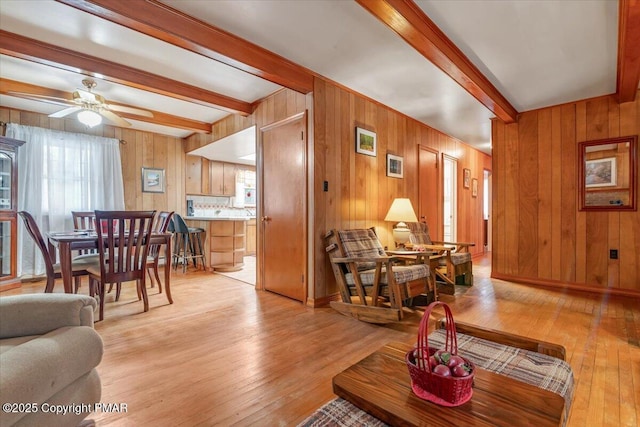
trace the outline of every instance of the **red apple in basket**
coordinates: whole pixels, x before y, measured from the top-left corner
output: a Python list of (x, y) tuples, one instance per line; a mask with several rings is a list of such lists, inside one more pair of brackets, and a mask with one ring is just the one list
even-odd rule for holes
[(434, 374), (446, 377), (451, 376), (451, 371), (447, 366), (439, 364), (432, 371)]
[(449, 359), (447, 363), (447, 366), (452, 369), (457, 366), (465, 363), (465, 360), (461, 357), (456, 355), (452, 355)]
[(465, 377), (471, 374), (471, 368), (465, 363), (456, 366), (451, 369), (451, 372), (454, 377)]
[(451, 355), (448, 351), (444, 350), (440, 349), (442, 350), (437, 350), (434, 354), (434, 356), (438, 362), (443, 364), (446, 365), (450, 359)]
[(430, 356), (429, 358), (429, 362), (430, 368), (433, 370), (437, 365), (438, 367), (439, 363), (435, 356)]

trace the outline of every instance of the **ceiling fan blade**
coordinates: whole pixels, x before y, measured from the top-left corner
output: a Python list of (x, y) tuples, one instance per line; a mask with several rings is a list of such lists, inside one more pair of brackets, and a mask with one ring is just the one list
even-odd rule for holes
[(110, 111), (105, 109), (101, 109), (99, 112), (105, 119), (111, 122), (115, 125), (122, 127), (130, 127), (131, 123), (123, 119), (114, 113)]
[(34, 100), (34, 101), (43, 102), (64, 106), (71, 105), (75, 105), (75, 102), (71, 100), (63, 98), (44, 95), (33, 94), (22, 92), (7, 91), (6, 95), (25, 99)]
[(131, 114), (146, 117), (153, 117), (153, 113), (149, 111), (121, 105), (113, 104), (108, 104), (108, 109), (113, 111), (117, 111)]
[(55, 118), (61, 118), (71, 114), (83, 108), (79, 106), (73, 106), (75, 107), (70, 107), (49, 115), (48, 117)]

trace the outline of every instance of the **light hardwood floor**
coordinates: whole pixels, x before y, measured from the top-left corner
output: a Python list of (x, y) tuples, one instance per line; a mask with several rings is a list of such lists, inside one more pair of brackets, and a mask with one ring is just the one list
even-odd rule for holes
[[(330, 378), (391, 340), (414, 342), (420, 312), (411, 313), (405, 322), (384, 327), (366, 324), (340, 315), (329, 309), (310, 309), (299, 303), (268, 292), (256, 291), (253, 286), (219, 275), (190, 271), (186, 275), (179, 272), (172, 275), (174, 305), (168, 305), (165, 297), (151, 290), (149, 313), (143, 313), (132, 284), (124, 284), (121, 301), (115, 304), (108, 295), (104, 321), (95, 325), (105, 343), (104, 358), (98, 369), (103, 383), (103, 403), (127, 403), (127, 413), (93, 414), (98, 426), (197, 426), (230, 425), (294, 426), (333, 396)], [(640, 422), (640, 300), (537, 288), (490, 279), (487, 258), (474, 261), (475, 286), (468, 288), (459, 287), (456, 296), (442, 295), (441, 299), (449, 304), (456, 319), (564, 345), (576, 379), (575, 394), (568, 425), (572, 427), (593, 426), (637, 426)], [(44, 284), (40, 282), (0, 294), (41, 292)]]

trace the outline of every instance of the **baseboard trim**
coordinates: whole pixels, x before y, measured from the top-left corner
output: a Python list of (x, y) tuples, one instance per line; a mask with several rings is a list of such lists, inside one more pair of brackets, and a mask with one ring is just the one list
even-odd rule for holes
[(315, 299), (309, 298), (308, 297), (306, 305), (313, 308), (325, 307), (329, 307), (331, 301), (340, 301), (341, 299), (339, 292), (334, 294)]
[(581, 283), (560, 281), (547, 279), (534, 279), (491, 272), (491, 278), (518, 283), (536, 286), (548, 287), (556, 289), (595, 293), (600, 294), (626, 296), (637, 298), (640, 298), (640, 290), (634, 290), (606, 287), (608, 288), (599, 288)]

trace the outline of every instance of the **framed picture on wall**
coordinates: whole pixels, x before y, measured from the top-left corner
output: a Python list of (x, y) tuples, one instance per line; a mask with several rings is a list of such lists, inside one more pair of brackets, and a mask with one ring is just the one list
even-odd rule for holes
[(616, 170), (616, 157), (611, 157), (609, 158), (603, 158), (585, 161), (585, 187), (588, 188), (599, 187), (616, 186), (617, 171)]
[(165, 193), (165, 173), (164, 169), (148, 168), (142, 167), (142, 192)]
[(370, 131), (357, 127), (356, 128), (356, 152), (359, 153), (371, 156), (376, 156), (376, 146), (377, 140), (375, 132)]
[(398, 156), (391, 154), (387, 154), (387, 176), (397, 178), (403, 178), (403, 157)]
[(470, 188), (471, 173), (470, 169), (464, 168), (463, 171), (463, 184), (464, 188)]
[(472, 181), (472, 197), (477, 197), (478, 193), (478, 180), (475, 178), (473, 178)]

